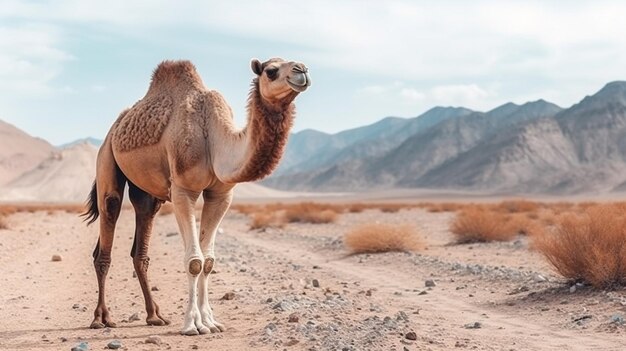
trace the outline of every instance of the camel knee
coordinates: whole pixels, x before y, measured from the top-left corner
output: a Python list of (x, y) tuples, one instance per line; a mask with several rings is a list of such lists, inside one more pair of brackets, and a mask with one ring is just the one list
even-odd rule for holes
[(113, 193), (105, 195), (103, 210), (106, 218), (111, 222), (115, 222), (117, 219), (121, 210), (121, 198), (117, 193)]
[(188, 267), (188, 271), (191, 275), (196, 276), (202, 272), (203, 267), (203, 263), (201, 259), (196, 258), (189, 261)]
[(206, 257), (204, 263), (204, 268), (203, 270), (206, 275), (210, 274), (213, 271), (215, 259), (212, 257)]
[(100, 275), (106, 275), (108, 272), (111, 262), (111, 261), (110, 257), (106, 257), (100, 253), (94, 260), (94, 265), (96, 272)]

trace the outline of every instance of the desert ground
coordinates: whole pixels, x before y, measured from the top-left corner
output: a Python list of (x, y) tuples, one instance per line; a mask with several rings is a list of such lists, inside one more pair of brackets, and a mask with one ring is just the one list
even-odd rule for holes
[[(4, 219), (6, 229), (0, 229), (0, 350), (69, 350), (81, 342), (87, 342), (91, 351), (105, 349), (110, 342), (117, 339), (125, 350), (452, 350), (622, 350), (626, 344), (624, 317), (626, 313), (626, 294), (624, 290), (605, 290), (572, 283), (559, 276), (533, 246), (528, 236), (520, 235), (508, 241), (457, 245), (449, 227), (457, 214), (452, 209), (403, 208), (390, 212), (372, 207), (360, 211), (340, 213), (330, 224), (289, 223), (281, 227), (250, 229), (251, 218), (242, 211), (230, 210), (222, 225), (216, 243), (217, 261), (210, 287), (211, 304), (218, 320), (226, 325), (226, 332), (191, 337), (179, 335), (187, 296), (182, 244), (173, 216), (165, 211), (156, 218), (150, 252), (150, 277), (156, 300), (172, 325), (161, 327), (146, 326), (143, 298), (129, 255), (134, 227), (134, 214), (125, 208), (118, 223), (108, 284), (108, 305), (118, 328), (94, 330), (88, 329), (97, 298), (97, 287), (91, 255), (97, 236), (97, 226), (86, 227), (76, 213), (57, 209), (14, 213)], [(356, 226), (369, 223), (406, 224), (418, 231), (421, 243), (418, 251), (354, 254), (344, 244), (344, 235)], [(61, 255), (61, 261), (52, 261), (52, 255)]]

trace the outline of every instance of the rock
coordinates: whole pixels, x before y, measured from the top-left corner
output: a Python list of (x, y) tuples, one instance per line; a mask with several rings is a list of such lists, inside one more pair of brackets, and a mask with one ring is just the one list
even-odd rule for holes
[(320, 286), (320, 284), (318, 280), (317, 279), (313, 279), (312, 282), (312, 286), (316, 288), (319, 288)]
[(273, 323), (269, 323), (264, 329), (265, 334), (269, 336), (273, 334), (276, 330), (277, 332), (277, 326)]
[(625, 322), (624, 318), (622, 315), (616, 314), (611, 317), (611, 323), (614, 324), (623, 325)]
[(133, 271), (132, 276), (133, 278), (137, 278), (137, 275), (135, 271)]
[(295, 339), (291, 339), (285, 343), (285, 346), (293, 346), (299, 343), (299, 340)]
[(57, 262), (62, 261), (62, 256), (59, 254), (56, 254), (52, 255), (51, 261), (53, 262)]
[(409, 321), (409, 317), (408, 316), (404, 311), (401, 311), (397, 313), (396, 318), (397, 321), (402, 321), (407, 322)]
[(575, 293), (577, 289), (576, 286), (577, 285), (573, 285), (569, 288), (569, 292), (571, 293)]
[(412, 332), (409, 332), (405, 334), (405, 338), (409, 340), (417, 340), (417, 336), (415, 332), (411, 331)]
[(151, 289), (151, 291), (159, 291), (159, 288), (157, 286), (153, 286)]
[(289, 315), (288, 320), (289, 323), (295, 323), (299, 322), (299, 315), (297, 313), (293, 313)]
[(70, 351), (85, 351), (89, 350), (89, 346), (88, 342), (81, 342), (70, 349), (72, 350)]
[(118, 340), (113, 340), (107, 344), (107, 348), (110, 349), (118, 349), (122, 347), (122, 343)]
[(148, 344), (152, 344), (159, 345), (163, 342), (162, 341), (160, 337), (155, 335), (152, 335), (147, 338), (146, 337), (145, 343)]
[(221, 227), (217, 229), (217, 234), (221, 235), (224, 234), (224, 231)]
[(235, 297), (235, 293), (231, 291), (224, 294), (224, 296), (220, 299), (223, 300), (233, 300)]
[(74, 304), (72, 307), (72, 309), (79, 309), (81, 308), (80, 304)]
[(427, 279), (429, 280), (425, 280), (425, 287), (435, 287), (436, 285), (435, 281), (431, 279)]
[(469, 329), (478, 329), (482, 328), (482, 324), (479, 322), (475, 322), (473, 323), (469, 323), (464, 325), (464, 328)]
[(130, 322), (137, 321), (141, 320), (138, 313), (134, 313), (129, 317), (128, 321)]
[(171, 233), (167, 233), (166, 236), (166, 237), (170, 237), (178, 235), (178, 233), (176, 232), (169, 232)]
[(423, 291), (422, 291), (417, 295), (425, 295), (429, 293), (425, 290)]
[(533, 276), (533, 280), (538, 283), (540, 283), (547, 282), (549, 280), (540, 274), (536, 274)]

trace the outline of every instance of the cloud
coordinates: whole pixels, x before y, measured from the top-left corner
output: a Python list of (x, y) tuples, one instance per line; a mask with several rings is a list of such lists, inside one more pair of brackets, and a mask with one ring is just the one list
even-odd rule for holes
[(393, 104), (399, 104), (416, 107), (421, 107), (427, 104), (433, 105), (458, 106), (463, 106), (475, 109), (487, 109), (495, 107), (494, 100), (497, 96), (496, 92), (483, 88), (476, 84), (462, 84), (438, 85), (421, 89), (411, 86), (405, 82), (396, 81), (388, 84), (374, 85), (367, 86), (358, 90), (356, 94), (358, 98), (369, 100), (373, 99), (378, 100), (382, 103)]
[(60, 72), (64, 63), (73, 59), (72, 55), (56, 47), (60, 40), (59, 34), (53, 27), (38, 25), (25, 25), (17, 27), (0, 27), (0, 91), (5, 93), (9, 92), (13, 94), (19, 93), (29, 96), (43, 96), (53, 93), (54, 89), (50, 83)]

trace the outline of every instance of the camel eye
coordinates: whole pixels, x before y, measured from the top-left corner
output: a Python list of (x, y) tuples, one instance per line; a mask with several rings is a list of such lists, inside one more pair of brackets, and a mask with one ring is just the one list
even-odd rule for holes
[(278, 68), (270, 68), (265, 71), (267, 76), (270, 80), (273, 80), (277, 78), (278, 70)]

